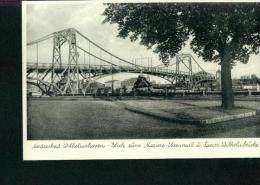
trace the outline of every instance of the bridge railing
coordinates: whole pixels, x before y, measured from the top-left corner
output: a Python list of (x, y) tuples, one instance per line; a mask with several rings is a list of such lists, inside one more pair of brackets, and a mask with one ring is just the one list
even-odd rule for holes
[[(129, 66), (107, 65), (87, 64), (78, 64), (79, 68), (82, 69), (87, 69), (102, 70), (104, 69), (110, 71), (108, 70), (123, 71), (136, 72), (140, 72), (159, 73), (169, 75), (169, 74), (176, 75), (177, 73), (176, 70), (170, 69), (163, 67), (148, 67), (142, 66), (144, 67), (136, 66)], [(36, 68), (40, 69), (44, 69), (51, 68), (53, 64), (49, 63), (42, 63), (44, 62), (38, 63), (28, 62), (27, 64), (27, 68), (31, 68), (36, 69)], [(54, 68), (55, 69), (64, 69), (68, 67), (68, 64), (63, 64), (60, 66), (55, 65)], [(179, 71), (179, 73), (178, 74), (188, 76), (190, 75), (190, 73), (186, 71)], [(205, 77), (211, 77), (205, 75)]]

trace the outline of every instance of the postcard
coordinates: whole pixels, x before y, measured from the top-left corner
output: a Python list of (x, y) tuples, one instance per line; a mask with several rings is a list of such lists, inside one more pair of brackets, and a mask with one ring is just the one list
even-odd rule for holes
[(158, 159), (191, 158), (260, 158), (260, 44), (259, 21), (260, 4), (256, 2), (244, 3), (203, 2), (199, 3), (190, 1), (185, 3), (173, 1), (47, 1), (23, 1), (22, 6), (23, 93), (23, 160), (81, 160), (104, 159)]

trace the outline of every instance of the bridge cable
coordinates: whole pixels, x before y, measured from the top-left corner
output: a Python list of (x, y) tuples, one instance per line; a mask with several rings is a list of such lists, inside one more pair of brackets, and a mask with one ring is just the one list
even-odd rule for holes
[(77, 45), (76, 47), (83, 51), (84, 52), (85, 52), (95, 58), (100, 60), (104, 62), (112, 65), (117, 66), (117, 65), (110, 62), (99, 57), (98, 57), (91, 53), (85, 50), (79, 46)]
[(106, 50), (97, 44), (95, 43), (91, 40), (85, 36), (77, 30), (76, 31), (77, 33), (85, 39), (89, 41), (90, 43), (99, 48), (110, 55), (126, 63), (140, 67), (145, 67), (140, 65), (134, 64), (119, 57)]
[(27, 47), (28, 46), (39, 43), (40, 42), (42, 42), (48, 39), (53, 37), (54, 36), (53, 33), (48, 35), (47, 35), (41, 38), (27, 43)]
[(191, 57), (200, 69), (204, 72), (206, 72), (195, 59), (192, 55), (190, 55)]

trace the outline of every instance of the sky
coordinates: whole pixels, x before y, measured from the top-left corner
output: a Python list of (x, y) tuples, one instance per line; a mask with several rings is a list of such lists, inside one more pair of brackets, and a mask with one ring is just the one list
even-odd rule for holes
[[(152, 57), (153, 65), (161, 64), (158, 58), (158, 55), (149, 50), (144, 46), (140, 45), (139, 42), (132, 42), (128, 39), (130, 38), (124, 39), (117, 37), (118, 32), (116, 24), (101, 24), (105, 17), (102, 14), (106, 6), (99, 2), (28, 2), (26, 6), (26, 17), (22, 18), (26, 20), (26, 30), (27, 42), (32, 41), (54, 32), (57, 31), (68, 28), (75, 28), (93, 41), (112, 53), (131, 62), (132, 58), (139, 58)], [(243, 75), (248, 75), (255, 74), (260, 78), (260, 54), (251, 56), (247, 64), (238, 63), (232, 70), (232, 77), (237, 78)], [(194, 54), (187, 44), (180, 53), (190, 53), (198, 61), (202, 68), (209, 72), (214, 74), (220, 67), (218, 64), (214, 63), (205, 62)], [(50, 61), (52, 49), (51, 42), (46, 40), (46, 43), (42, 43), (42, 45), (38, 45), (39, 52), (38, 56), (40, 62)], [(27, 46), (27, 56), (29, 62), (35, 59), (36, 51), (35, 46)], [(141, 63), (139, 60), (139, 64), (144, 65), (145, 61)], [(83, 59), (83, 54), (80, 54), (80, 58)]]

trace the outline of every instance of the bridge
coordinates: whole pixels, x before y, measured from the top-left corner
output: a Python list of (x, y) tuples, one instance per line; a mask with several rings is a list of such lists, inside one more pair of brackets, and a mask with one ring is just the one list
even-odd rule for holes
[[(148, 60), (148, 65), (140, 65), (135, 62), (126, 60), (110, 52), (94, 42), (77, 30), (73, 28), (67, 29), (55, 32), (33, 41), (27, 43), (27, 47), (34, 47), (36, 59), (31, 60), (27, 60), (27, 83), (37, 86), (41, 90), (43, 94), (52, 95), (85, 94), (89, 85), (94, 80), (103, 76), (123, 72), (136, 73), (140, 73), (158, 76), (167, 80), (176, 87), (184, 89), (191, 89), (195, 87), (199, 84), (205, 81), (213, 81), (215, 76), (205, 71), (193, 57), (191, 54), (182, 54), (176, 55), (174, 59), (166, 66), (162, 65), (153, 66), (151, 61)], [(39, 47), (42, 42), (51, 42), (51, 60), (41, 59), (39, 56), (40, 51)], [(64, 55), (65, 55), (67, 59), (66, 61)]]

